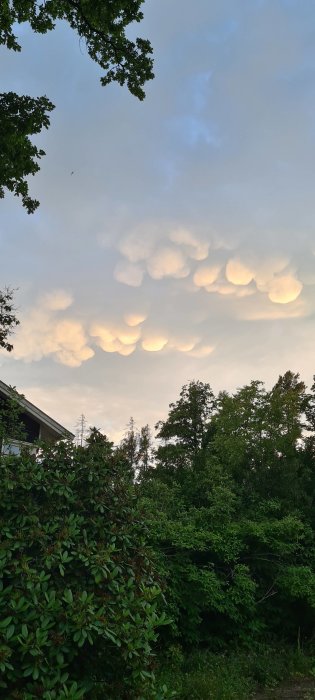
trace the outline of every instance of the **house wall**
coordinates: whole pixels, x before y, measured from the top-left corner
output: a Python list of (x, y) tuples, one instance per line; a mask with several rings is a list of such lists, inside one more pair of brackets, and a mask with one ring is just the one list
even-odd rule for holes
[(51, 430), (46, 426), (42, 424), (41, 423), (40, 430), (39, 439), (50, 444), (54, 443), (61, 437), (57, 435), (56, 434), (56, 433)]

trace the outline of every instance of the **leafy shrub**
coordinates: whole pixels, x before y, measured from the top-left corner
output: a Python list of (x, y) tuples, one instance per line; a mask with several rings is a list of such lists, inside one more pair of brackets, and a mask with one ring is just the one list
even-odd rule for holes
[(272, 697), (276, 686), (283, 681), (287, 681), (293, 676), (311, 676), (315, 657), (288, 647), (272, 647), (265, 645), (261, 645), (250, 653), (242, 651), (231, 652), (226, 654), (213, 654), (205, 650), (194, 652), (185, 656), (181, 655), (180, 648), (170, 647), (169, 652), (163, 657), (159, 674), (162, 681), (176, 690), (175, 697), (181, 700), (249, 700), (258, 687), (271, 689)]
[(0, 509), (0, 696), (9, 700), (32, 700), (39, 697), (49, 700), (79, 700), (83, 698), (103, 698), (154, 698), (151, 647), (156, 637), (155, 628), (166, 620), (158, 616), (156, 608), (160, 590), (153, 577), (151, 563), (144, 544), (144, 527), (134, 509), (132, 482), (123, 465), (118, 462), (107, 439), (93, 430), (86, 450), (66, 443), (44, 448), (39, 460), (29, 455), (2, 457), (0, 464), (1, 500)]

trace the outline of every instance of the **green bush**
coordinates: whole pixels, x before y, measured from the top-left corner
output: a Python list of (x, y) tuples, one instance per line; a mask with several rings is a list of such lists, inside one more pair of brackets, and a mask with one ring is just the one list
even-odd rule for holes
[(154, 697), (151, 646), (156, 637), (155, 627), (165, 621), (158, 614), (156, 608), (160, 590), (153, 577), (151, 563), (145, 547), (143, 523), (135, 514), (132, 482), (123, 465), (119, 463), (106, 439), (94, 430), (85, 450), (64, 442), (43, 450), (39, 460), (28, 454), (0, 458), (1, 501), (0, 515), (0, 697), (15, 700), (32, 700), (39, 697), (49, 700), (79, 700), (83, 698), (102, 698), (137, 699)]
[(161, 660), (161, 667), (159, 673), (160, 680), (176, 690), (175, 698), (179, 700), (248, 700), (254, 696), (254, 692), (259, 688), (269, 689), (273, 693), (278, 685), (283, 681), (288, 681), (295, 676), (309, 676), (313, 674), (314, 657), (301, 651), (295, 650), (289, 647), (272, 647), (265, 645), (261, 645), (251, 652), (239, 651), (230, 652), (225, 654), (213, 654), (206, 650), (193, 652), (185, 656), (179, 646), (171, 645)]

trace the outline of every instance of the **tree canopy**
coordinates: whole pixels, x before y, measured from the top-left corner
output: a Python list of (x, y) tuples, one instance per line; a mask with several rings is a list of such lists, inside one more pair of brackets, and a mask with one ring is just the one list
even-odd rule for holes
[[(22, 51), (16, 33), (16, 24), (28, 23), (35, 33), (44, 34), (54, 29), (58, 21), (65, 21), (85, 41), (88, 54), (104, 71), (101, 81), (102, 86), (116, 81), (121, 86), (126, 84), (130, 92), (141, 100), (145, 97), (144, 86), (145, 82), (153, 78), (152, 48), (149, 41), (138, 37), (133, 41), (127, 37), (126, 31), (132, 23), (141, 21), (143, 17), (141, 9), (144, 0), (2, 0), (0, 7), (0, 43), (13, 51)], [(36, 173), (39, 169), (38, 160), (46, 153), (32, 144), (30, 137), (49, 126), (49, 113), (55, 108), (46, 96), (35, 98), (10, 92), (0, 94), (0, 198), (4, 197), (5, 189), (22, 198), (22, 202), (28, 213), (33, 213), (40, 203), (29, 196), (27, 177)]]
[(140, 500), (147, 513), (152, 544), (157, 556), (157, 565), (166, 579), (167, 611), (174, 623), (164, 631), (169, 642), (179, 641), (185, 646), (204, 645), (215, 651), (231, 644), (251, 644), (265, 640), (293, 640), (299, 633), (306, 638), (312, 634), (315, 625), (314, 526), (314, 385), (309, 393), (299, 375), (287, 371), (268, 392), (261, 381), (254, 381), (231, 394), (222, 391), (216, 398), (208, 384), (193, 381), (183, 387), (179, 399), (170, 405), (168, 418), (158, 425), (158, 445), (155, 467), (142, 474), (138, 488)]
[(0, 347), (10, 352), (13, 348), (13, 344), (9, 342), (9, 337), (12, 333), (19, 322), (15, 314), (15, 310), (13, 298), (14, 293), (12, 289), (6, 288), (0, 292)]
[[(154, 450), (148, 425), (139, 431), (132, 418), (118, 448), (94, 428), (83, 447), (65, 443), (44, 447), (36, 459), (30, 454), (1, 456), (0, 565), (0, 697), (33, 700), (39, 696), (47, 700), (108, 697), (119, 700), (160, 700), (173, 697), (172, 686), (159, 688), (154, 679), (156, 666), (180, 647), (183, 651), (205, 649), (212, 655), (237, 649), (265, 649), (269, 645), (305, 645), (313, 639), (315, 626), (315, 418), (315, 382), (309, 391), (299, 375), (287, 370), (269, 390), (257, 379), (231, 393), (224, 391), (215, 396), (209, 384), (197, 380), (183, 386), (178, 400), (170, 404), (168, 417), (158, 424), (157, 446)], [(0, 435), (8, 444), (14, 425), (20, 428), (14, 396), (11, 403), (0, 407)], [(151, 655), (157, 628), (159, 633), (156, 659)], [(175, 697), (209, 697), (207, 688), (206, 695), (188, 694)], [(223, 697), (246, 697), (237, 693)]]

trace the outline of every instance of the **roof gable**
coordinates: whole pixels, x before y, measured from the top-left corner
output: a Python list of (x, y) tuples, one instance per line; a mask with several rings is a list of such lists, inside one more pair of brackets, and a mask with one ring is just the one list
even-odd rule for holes
[[(46, 427), (56, 435), (56, 438), (67, 437), (71, 439), (74, 439), (74, 434), (33, 404), (24, 397), (17, 394), (17, 398), (20, 405), (24, 412), (28, 414), (42, 425)], [(12, 388), (0, 380), (0, 393), (6, 397), (10, 397), (12, 394)]]

